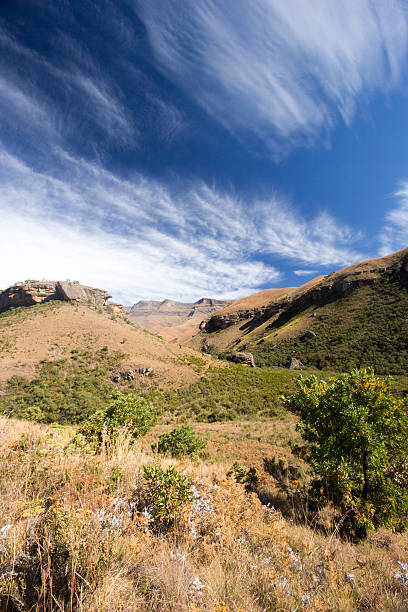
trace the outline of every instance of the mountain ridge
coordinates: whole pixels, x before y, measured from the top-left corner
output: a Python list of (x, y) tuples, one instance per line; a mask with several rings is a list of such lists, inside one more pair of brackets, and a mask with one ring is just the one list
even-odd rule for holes
[[(183, 330), (188, 328), (187, 336), (192, 335), (198, 328), (199, 322), (213, 313), (227, 305), (228, 301), (205, 297), (203, 297), (195, 302), (179, 302), (169, 299), (165, 299), (161, 301), (153, 300), (141, 300), (132, 306), (125, 309), (131, 321), (143, 327), (161, 335), (166, 336), (169, 327), (174, 328), (183, 325)], [(185, 323), (191, 323), (191, 325), (186, 327)], [(170, 336), (174, 337), (173, 331)]]
[[(408, 248), (389, 255), (357, 263), (311, 281), (300, 287), (277, 290), (270, 301), (271, 294), (255, 295), (259, 305), (248, 308), (255, 296), (249, 296), (228, 306), (211, 316), (203, 323), (201, 331), (190, 341), (190, 346), (201, 347), (204, 352), (221, 353), (244, 350), (253, 352), (259, 365), (285, 365), (294, 355), (304, 363), (319, 368), (348, 369), (362, 365), (380, 367), (382, 373), (402, 373), (408, 366), (408, 360), (403, 356), (408, 354), (408, 320), (405, 314), (408, 310)], [(262, 304), (259, 297), (266, 299)]]

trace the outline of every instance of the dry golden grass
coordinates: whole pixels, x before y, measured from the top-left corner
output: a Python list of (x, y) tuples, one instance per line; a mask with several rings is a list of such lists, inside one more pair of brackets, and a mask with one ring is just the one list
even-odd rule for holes
[[(107, 442), (103, 452), (96, 455), (69, 445), (71, 430), (0, 419), (0, 556), (0, 591), (4, 610), (115, 612), (149, 611), (190, 612), (251, 612), (309, 610), (348, 612), (354, 610), (403, 611), (408, 609), (408, 584), (393, 576), (401, 569), (397, 561), (408, 562), (408, 538), (382, 530), (358, 545), (342, 541), (335, 534), (325, 535), (304, 524), (288, 521), (280, 512), (265, 508), (254, 493), (246, 493), (242, 486), (224, 478), (231, 461), (254, 438), (246, 438), (248, 424), (227, 424), (217, 432), (215, 424), (208, 459), (199, 462), (158, 459), (149, 449), (149, 439), (131, 445), (124, 431), (115, 442)], [(156, 531), (141, 512), (144, 488), (142, 465), (158, 460), (165, 467), (171, 464), (192, 478), (195, 500), (187, 504), (173, 528), (167, 532)], [(223, 435), (232, 437), (234, 448), (218, 457)], [(251, 424), (250, 436), (262, 438), (261, 428)], [(213, 426), (203, 425), (209, 433)]]
[[(194, 352), (190, 349), (180, 348), (178, 344), (169, 344), (156, 336), (124, 321), (120, 318), (112, 319), (111, 315), (102, 309), (98, 312), (84, 305), (73, 305), (61, 302), (51, 302), (34, 306), (15, 313), (8, 313), (0, 318), (0, 384), (15, 374), (33, 378), (38, 363), (44, 359), (54, 360), (67, 357), (73, 349), (96, 351), (106, 345), (110, 350), (127, 354), (128, 358), (123, 363), (124, 368), (152, 367), (155, 372), (155, 380), (159, 385), (172, 386), (183, 386), (199, 379), (194, 367), (188, 363), (188, 356)], [(208, 360), (204, 355), (197, 354), (200, 359)]]

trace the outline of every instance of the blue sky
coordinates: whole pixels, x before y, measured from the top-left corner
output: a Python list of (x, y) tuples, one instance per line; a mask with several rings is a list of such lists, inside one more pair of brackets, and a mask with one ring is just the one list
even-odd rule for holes
[(115, 299), (129, 304), (141, 298), (195, 300), (203, 296), (237, 298), (267, 287), (300, 285), (315, 276), (361, 260), (386, 254), (408, 246), (408, 5), (405, 0), (202, 0), (76, 0), (59, 2), (0, 0), (0, 243), (3, 256), (0, 271), (0, 288), (28, 278), (71, 279), (110, 290)]

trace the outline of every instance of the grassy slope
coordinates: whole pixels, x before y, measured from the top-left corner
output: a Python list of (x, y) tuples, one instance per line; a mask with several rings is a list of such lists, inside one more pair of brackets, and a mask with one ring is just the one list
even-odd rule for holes
[[(359, 288), (349, 295), (324, 306), (315, 309), (311, 307), (281, 326), (276, 322), (265, 331), (263, 344), (257, 343), (251, 347), (255, 354), (257, 363), (264, 365), (275, 365), (286, 364), (291, 356), (295, 356), (308, 366), (324, 369), (329, 368), (339, 371), (344, 371), (356, 367), (373, 366), (379, 374), (405, 374), (408, 370), (408, 291), (396, 282), (382, 281), (372, 286)], [(308, 328), (316, 334), (316, 338), (309, 340), (303, 338), (306, 320)]]
[[(65, 359), (70, 356), (72, 350), (89, 351), (94, 353), (106, 345), (111, 352), (118, 351), (127, 355), (122, 367), (136, 368), (141, 367), (153, 367), (155, 372), (155, 382), (160, 385), (176, 386), (193, 382), (199, 377), (195, 365), (189, 362), (190, 355), (194, 355), (192, 350), (168, 344), (153, 334), (110, 314), (107, 310), (101, 309), (96, 310), (85, 306), (59, 302), (52, 302), (25, 308), (20, 308), (0, 314), (0, 384), (15, 374), (32, 378), (37, 374), (38, 364), (43, 360), (56, 360)], [(206, 357), (195, 355), (205, 362)]]
[[(286, 365), (291, 356), (295, 355), (308, 365), (322, 369), (346, 370), (359, 365), (372, 365), (379, 373), (404, 374), (407, 370), (407, 290), (396, 281), (401, 273), (404, 278), (408, 248), (388, 256), (362, 262), (334, 272), (325, 277), (317, 279), (302, 287), (263, 291), (233, 303), (217, 313), (217, 316), (240, 309), (247, 317), (225, 329), (210, 333), (199, 332), (189, 343), (197, 349), (206, 344), (213, 353), (223, 353), (244, 350), (255, 352), (258, 365)], [(295, 315), (276, 314), (259, 324), (248, 309), (253, 302), (257, 306), (266, 306), (285, 295), (296, 298), (309, 290), (316, 306), (306, 307)], [(332, 296), (339, 295), (344, 287), (363, 282), (376, 284), (361, 288), (324, 306), (322, 301), (319, 308), (318, 299), (324, 300), (333, 289)], [(319, 337), (306, 344), (301, 339), (307, 329), (312, 329)]]

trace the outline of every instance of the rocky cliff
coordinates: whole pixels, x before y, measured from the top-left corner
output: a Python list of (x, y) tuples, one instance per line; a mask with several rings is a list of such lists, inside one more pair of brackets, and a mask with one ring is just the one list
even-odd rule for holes
[(0, 293), (0, 313), (12, 308), (23, 306), (30, 306), (36, 304), (54, 300), (65, 301), (73, 301), (85, 303), (90, 303), (97, 306), (106, 306), (111, 295), (106, 291), (67, 281), (28, 281), (26, 282), (18, 283), (12, 286)]

